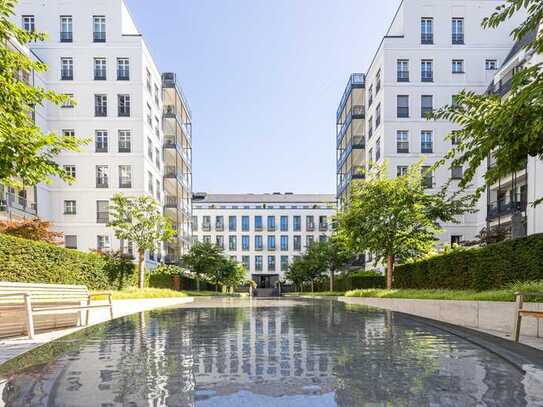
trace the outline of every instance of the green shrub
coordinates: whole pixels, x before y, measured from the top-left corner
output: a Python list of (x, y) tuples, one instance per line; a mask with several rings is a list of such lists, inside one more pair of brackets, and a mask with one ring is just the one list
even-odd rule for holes
[(94, 253), (86, 253), (49, 244), (0, 234), (0, 281), (60, 284), (72, 284), (85, 285), (90, 289), (117, 289), (127, 286), (133, 285), (133, 272), (134, 268), (131, 262), (126, 259), (112, 255), (101, 255)]
[(543, 280), (543, 234), (539, 234), (517, 239), (505, 241), (480, 248), (452, 252), (448, 254), (439, 255), (425, 260), (397, 266), (394, 275), (394, 288), (431, 289), (446, 289), (475, 290), (479, 291), (503, 288), (514, 283), (535, 280)]

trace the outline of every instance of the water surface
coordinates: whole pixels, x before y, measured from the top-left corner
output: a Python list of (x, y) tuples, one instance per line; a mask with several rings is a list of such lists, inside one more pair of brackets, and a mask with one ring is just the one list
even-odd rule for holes
[(333, 301), (298, 301), (198, 300), (193, 306), (142, 313), (108, 322), (53, 342), (18, 358), (0, 369), (1, 406), (124, 406), (271, 406), (275, 407), (290, 406), (543, 406), (542, 371), (532, 365), (529, 375), (496, 354), (420, 320), (387, 311), (346, 305)]

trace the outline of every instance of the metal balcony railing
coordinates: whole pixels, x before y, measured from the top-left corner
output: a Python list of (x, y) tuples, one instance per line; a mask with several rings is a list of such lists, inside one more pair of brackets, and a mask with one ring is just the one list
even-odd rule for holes
[(164, 203), (165, 207), (170, 208), (177, 208), (178, 206), (178, 199), (176, 196), (166, 195), (164, 198)]
[(31, 202), (26, 198), (17, 194), (5, 192), (4, 194), (0, 195), (0, 212), (6, 211), (9, 209), (13, 209), (25, 212), (31, 214), (36, 214), (37, 210), (37, 206), (36, 202)]
[(508, 202), (502, 201), (498, 201), (490, 202), (487, 206), (487, 220), (491, 220), (501, 216), (507, 215), (512, 213), (516, 211), (524, 212), (527, 208), (527, 200), (522, 199), (521, 201), (513, 201)]

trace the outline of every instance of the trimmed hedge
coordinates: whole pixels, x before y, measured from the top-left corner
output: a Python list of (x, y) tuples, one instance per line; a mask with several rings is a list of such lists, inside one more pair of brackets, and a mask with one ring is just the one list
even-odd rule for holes
[(0, 234), (0, 281), (60, 284), (71, 284), (86, 285), (90, 290), (113, 289), (119, 289), (126, 286), (131, 286), (135, 284), (134, 264), (118, 258), (104, 256), (93, 253), (86, 253), (49, 244)]
[(475, 290), (479, 291), (502, 288), (514, 282), (524, 281), (543, 280), (543, 233), (522, 238), (500, 242), (480, 248), (469, 249), (436, 256), (422, 261), (396, 266), (394, 274), (394, 288), (425, 289), (448, 289)]
[[(385, 288), (385, 277), (380, 275), (369, 275), (362, 273), (353, 273), (343, 277), (336, 277), (334, 281), (334, 291), (347, 291), (355, 289), (382, 288)], [(328, 277), (324, 277), (314, 283), (315, 291), (328, 291), (330, 287)], [(311, 286), (308, 282), (305, 286)]]

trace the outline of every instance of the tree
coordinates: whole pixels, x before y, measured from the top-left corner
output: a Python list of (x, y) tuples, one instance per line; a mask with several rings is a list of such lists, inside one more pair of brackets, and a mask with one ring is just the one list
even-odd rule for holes
[(387, 262), (387, 288), (392, 288), (394, 262), (419, 257), (431, 251), (436, 238), (436, 234), (442, 231), (439, 222), (457, 222), (455, 216), (472, 210), (475, 201), (473, 196), (458, 197), (457, 193), (447, 197), (446, 187), (436, 194), (426, 193), (423, 180), (426, 174), (422, 172), (422, 167), (420, 163), (409, 167), (406, 175), (391, 179), (387, 178), (387, 165), (376, 166), (367, 174), (367, 178), (353, 185), (351, 199), (345, 211), (338, 215), (338, 232), (353, 252), (369, 251), (375, 255), (375, 263)]
[(204, 276), (209, 276), (212, 280), (216, 275), (220, 277), (219, 273), (223, 264), (223, 250), (216, 245), (208, 242), (195, 242), (192, 246), (188, 253), (182, 256), (181, 260), (181, 264), (190, 270), (195, 275), (197, 284), (197, 290), (200, 291), (200, 279)]
[(245, 280), (246, 271), (244, 267), (236, 261), (232, 259), (224, 257), (224, 262), (222, 268), (222, 276), (221, 281), (224, 286), (233, 289), (241, 285)]
[(72, 100), (70, 98), (42, 88), (33, 86), (25, 81), (24, 76), (33, 71), (44, 72), (47, 68), (45, 64), (34, 60), (11, 45), (15, 42), (25, 45), (32, 41), (40, 41), (45, 39), (45, 34), (22, 30), (9, 19), (14, 15), (16, 0), (5, 0), (0, 2), (0, 184), (9, 185), (20, 188), (29, 185), (34, 185), (40, 182), (50, 182), (50, 176), (58, 176), (70, 182), (71, 178), (61, 165), (55, 162), (55, 157), (62, 151), (78, 151), (81, 144), (86, 141), (71, 137), (60, 136), (53, 133), (44, 133), (34, 122), (33, 115), (35, 106), (51, 103), (58, 105)]
[[(513, 74), (512, 90), (505, 98), (495, 95), (481, 95), (473, 92), (463, 91), (458, 94), (453, 105), (446, 106), (438, 110), (431, 116), (435, 119), (445, 119), (463, 127), (449, 136), (454, 137), (457, 143), (440, 163), (450, 162), (455, 167), (463, 166), (465, 170), (460, 186), (465, 187), (473, 180), (478, 170), (488, 157), (493, 157), (494, 164), (487, 169), (484, 178), (487, 184), (495, 183), (498, 179), (523, 168), (527, 157), (543, 158), (543, 139), (542, 135), (543, 121), (543, 62), (521, 69)], [(482, 25), (486, 28), (495, 28), (524, 8), (528, 15), (527, 19), (512, 32), (514, 39), (518, 40), (534, 37), (525, 47), (528, 52), (543, 53), (543, 31), (538, 29), (543, 23), (543, 3), (539, 0), (507, 0), (504, 4), (499, 6), (492, 15), (483, 20)]]
[(343, 239), (338, 234), (334, 234), (329, 240), (325, 242), (324, 248), (326, 251), (326, 260), (329, 273), (330, 291), (334, 291), (335, 273), (345, 267), (355, 256)]
[(151, 251), (160, 250), (160, 243), (172, 241), (174, 235), (174, 231), (169, 220), (162, 215), (157, 201), (148, 195), (144, 195), (133, 198), (126, 197), (121, 194), (117, 194), (111, 199), (110, 210), (110, 221), (107, 225), (113, 228), (117, 239), (126, 241), (130, 241), (136, 244), (138, 253), (139, 287), (143, 289), (145, 278), (145, 251)]
[(311, 244), (307, 249), (303, 257), (303, 259), (306, 264), (306, 277), (309, 282), (310, 280), (312, 292), (314, 291), (314, 281), (328, 270), (329, 248), (327, 242), (318, 241)]
[(38, 218), (29, 219), (14, 221), (0, 221), (0, 233), (4, 233), (9, 235), (32, 240), (43, 241), (54, 245), (62, 244), (64, 236), (62, 232), (55, 232), (50, 230), (51, 223), (49, 221), (45, 221)]
[(309, 272), (308, 267), (308, 262), (302, 257), (297, 257), (289, 266), (288, 270), (284, 276), (289, 280), (301, 291), (304, 283), (309, 280), (308, 279)]

